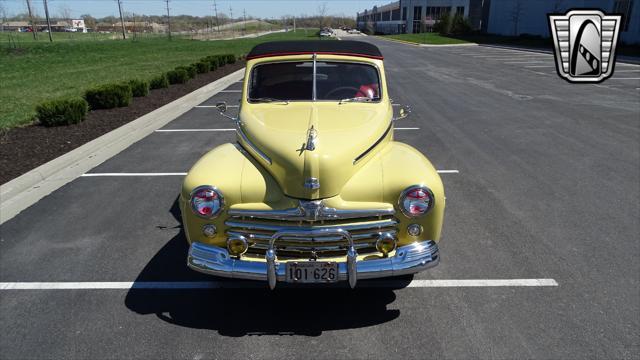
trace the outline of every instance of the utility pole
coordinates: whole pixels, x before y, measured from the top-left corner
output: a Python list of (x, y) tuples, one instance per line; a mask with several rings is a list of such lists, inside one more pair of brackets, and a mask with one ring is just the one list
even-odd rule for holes
[(32, 30), (34, 40), (37, 40), (37, 34), (36, 25), (34, 22), (32, 11), (31, 2), (30, 0), (26, 0), (28, 9), (28, 14), (30, 19)]
[(243, 35), (246, 34), (246, 9), (243, 9)]
[(233, 37), (234, 30), (233, 11), (231, 6), (230, 4), (229, 11), (230, 9), (231, 30), (231, 37)]
[(216, 0), (213, 1), (215, 15), (217, 31), (218, 33), (220, 32), (219, 21), (218, 15), (217, 8)]
[(121, 22), (122, 33), (123, 39), (126, 39), (126, 32), (125, 28), (124, 21), (121, 4), (121, 0), (117, 0), (118, 4), (119, 11)]
[(50, 39), (50, 42), (53, 42), (52, 36), (50, 19), (49, 15), (48, 6), (48, 1), (46, 0), (44, 0), (45, 14), (47, 23), (49, 39)]
[(293, 31), (295, 34), (296, 30), (296, 19), (294, 15), (293, 20)]
[(168, 35), (170, 41), (172, 39), (171, 30), (170, 15), (169, 0), (165, 0), (166, 4), (167, 15), (168, 29)]

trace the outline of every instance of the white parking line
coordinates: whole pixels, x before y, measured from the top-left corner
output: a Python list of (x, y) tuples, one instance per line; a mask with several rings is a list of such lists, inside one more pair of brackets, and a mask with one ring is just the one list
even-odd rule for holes
[(536, 68), (551, 67), (555, 67), (555, 65), (529, 65), (527, 66), (523, 66), (526, 68)]
[(623, 72), (640, 72), (640, 69), (636, 69), (634, 70), (617, 70), (613, 71), (616, 73)]
[(458, 174), (459, 172), (459, 170), (437, 170), (437, 173), (444, 174), (448, 173), (451, 174)]
[(160, 129), (154, 131), (156, 132), (220, 132), (235, 131), (235, 129), (231, 128), (229, 129)]
[(548, 63), (548, 61), (545, 61), (541, 60), (539, 61), (521, 61), (505, 62), (502, 63), (506, 64), (535, 64)]
[[(259, 282), (227, 281), (196, 281), (192, 282), (0, 282), (0, 290), (95, 290), (114, 289), (118, 290), (139, 289), (171, 289), (175, 290), (184, 289), (260, 288), (266, 288), (266, 284)], [(451, 280), (413, 280), (405, 287), (414, 288), (442, 288), (491, 287), (556, 287), (560, 285), (553, 279), (473, 279)], [(360, 282), (359, 287), (374, 288), (396, 287), (405, 285), (402, 281), (387, 280), (375, 281)]]
[(80, 176), (83, 177), (124, 177), (145, 176), (184, 176), (188, 174), (185, 172), (176, 172), (174, 173), (86, 173)]
[(393, 128), (396, 130), (418, 130), (421, 128), (417, 127), (407, 127), (401, 128), (403, 127), (399, 127), (397, 128)]
[[(216, 106), (214, 105), (198, 105), (194, 107), (197, 108), (216, 108)], [(237, 108), (240, 106), (238, 105), (227, 105), (227, 108)]]
[(640, 77), (636, 78), (621, 78), (613, 77), (608, 80), (640, 80)]
[[(185, 176), (188, 174), (185, 172), (178, 172), (156, 173), (130, 173), (122, 172), (120, 173), (86, 173), (80, 176), (83, 177), (136, 177), (159, 176)], [(459, 170), (437, 170), (438, 174), (439, 173), (459, 174)]]

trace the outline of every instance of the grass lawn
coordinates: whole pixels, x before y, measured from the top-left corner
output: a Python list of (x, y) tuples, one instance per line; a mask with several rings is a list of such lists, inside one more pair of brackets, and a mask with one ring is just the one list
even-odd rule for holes
[[(55, 41), (51, 43), (43, 39), (36, 42), (28, 40), (31, 34), (26, 33), (13, 35), (28, 35), (18, 41), (9, 43), (5, 38), (0, 44), (0, 130), (30, 123), (33, 117), (35, 105), (49, 99), (66, 96), (81, 96), (87, 88), (100, 84), (121, 81), (136, 78), (147, 79), (180, 65), (188, 65), (205, 56), (222, 53), (246, 54), (254, 45), (265, 41), (278, 40), (310, 39), (317, 38), (315, 29), (299, 30), (295, 33), (276, 33), (257, 38), (220, 41), (196, 41), (184, 39), (149, 38), (135, 41), (131, 40), (106, 40), (102, 38), (82, 41)], [(92, 34), (74, 34), (71, 36), (88, 35)], [(65, 35), (65, 33), (54, 33), (53, 35)]]
[(417, 33), (415, 34), (406, 34), (386, 35), (381, 37), (406, 41), (415, 43), (420, 44), (441, 45), (450, 44), (457, 44), (468, 43), (468, 41), (449, 37), (439, 35), (438, 33)]

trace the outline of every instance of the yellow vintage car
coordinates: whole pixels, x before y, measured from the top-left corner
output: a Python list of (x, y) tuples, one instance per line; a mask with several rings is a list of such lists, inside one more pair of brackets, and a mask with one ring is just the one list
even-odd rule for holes
[(241, 101), (237, 118), (226, 115), (226, 103), (216, 104), (221, 113), (235, 121), (238, 141), (216, 147), (201, 158), (190, 170), (184, 181), (179, 201), (185, 234), (190, 245), (187, 263), (194, 270), (215, 276), (265, 281), (272, 290), (278, 282), (297, 283), (330, 283), (344, 281), (355, 288), (357, 280), (412, 274), (437, 265), (439, 261), (438, 242), (440, 237), (445, 205), (443, 184), (436, 170), (426, 157), (409, 145), (394, 141), (394, 122), (408, 114), (404, 107), (394, 107), (387, 89), (382, 55), (377, 47), (369, 43), (353, 41), (290, 41), (264, 43), (257, 46), (248, 54)]

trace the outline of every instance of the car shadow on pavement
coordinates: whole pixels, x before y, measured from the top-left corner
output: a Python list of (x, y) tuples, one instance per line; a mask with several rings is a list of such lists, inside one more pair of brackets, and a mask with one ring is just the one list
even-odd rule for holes
[[(389, 308), (396, 298), (394, 290), (407, 286), (412, 278), (403, 278), (392, 282), (390, 287), (362, 287), (350, 290), (344, 283), (337, 286), (290, 287), (280, 283), (274, 291), (268, 289), (266, 283), (246, 281), (247, 287), (204, 289), (142, 289), (133, 287), (127, 294), (124, 304), (133, 312), (146, 315), (155, 314), (158, 319), (177, 325), (192, 328), (217, 330), (221, 335), (236, 337), (251, 335), (295, 335), (318, 336), (327, 330), (348, 329), (372, 326), (397, 319), (400, 314), (399, 310)], [(186, 266), (188, 246), (182, 229), (152, 258), (138, 276), (135, 282), (173, 282), (202, 281), (229, 282), (237, 285), (240, 280), (230, 280), (206, 275), (193, 271)], [(170, 211), (178, 219), (177, 201)], [(360, 281), (359, 285), (367, 286), (367, 281)]]

